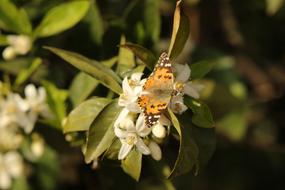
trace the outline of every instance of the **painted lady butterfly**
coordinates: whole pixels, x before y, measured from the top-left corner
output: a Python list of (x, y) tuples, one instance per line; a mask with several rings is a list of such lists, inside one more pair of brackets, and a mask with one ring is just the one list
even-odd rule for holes
[(138, 104), (145, 115), (145, 121), (147, 126), (150, 127), (157, 123), (162, 113), (167, 107), (169, 102), (170, 102), (173, 91), (174, 76), (172, 70), (171, 63), (167, 54), (168, 53), (162, 53), (154, 70), (151, 74), (147, 79), (144, 85), (142, 95), (138, 99)]

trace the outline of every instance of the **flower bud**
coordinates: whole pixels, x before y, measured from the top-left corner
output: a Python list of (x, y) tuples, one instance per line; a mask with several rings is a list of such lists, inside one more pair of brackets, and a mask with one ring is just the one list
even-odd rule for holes
[(158, 123), (154, 125), (152, 131), (153, 135), (158, 138), (164, 138), (166, 135), (166, 130), (164, 126), (159, 123)]

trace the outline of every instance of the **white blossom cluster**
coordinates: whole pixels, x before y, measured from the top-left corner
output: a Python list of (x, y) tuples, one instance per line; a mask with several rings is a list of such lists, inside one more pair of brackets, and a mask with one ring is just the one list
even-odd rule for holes
[[(165, 138), (167, 133), (167, 126), (171, 126), (171, 122), (162, 114), (158, 122), (150, 128), (146, 126), (144, 117), (144, 114), (139, 107), (137, 101), (143, 90), (143, 86), (146, 80), (147, 79), (141, 79), (143, 73), (133, 73), (129, 80), (126, 76), (122, 83), (123, 92), (119, 98), (118, 105), (124, 107), (115, 122), (114, 127), (115, 134), (120, 140), (122, 145), (117, 158), (122, 161), (134, 147), (141, 153), (145, 155), (151, 155), (156, 160), (160, 160), (162, 156), (161, 149), (157, 142), (161, 139)], [(187, 64), (183, 65), (175, 64), (174, 69), (175, 79), (173, 89), (179, 93), (173, 96), (168, 106), (174, 113), (181, 114), (188, 109), (184, 103), (183, 98), (185, 94), (194, 98), (199, 98), (199, 92), (203, 87), (202, 85), (194, 84), (189, 81), (191, 73), (190, 67)]]
[(42, 155), (44, 148), (44, 144), (43, 140), (40, 136), (35, 133), (31, 133), (37, 120), (40, 115), (45, 117), (50, 115), (48, 107), (46, 103), (46, 94), (45, 89), (41, 87), (37, 89), (34, 85), (30, 84), (25, 87), (25, 98), (22, 98), (19, 94), (11, 92), (6, 89), (4, 84), (0, 81), (0, 189), (9, 189), (12, 185), (12, 180), (23, 175), (24, 173), (24, 160), (22, 156), (18, 150), (22, 144), (26, 135), (31, 135), (32, 139), (32, 143), (30, 148), (32, 153), (34, 157), (39, 157)]

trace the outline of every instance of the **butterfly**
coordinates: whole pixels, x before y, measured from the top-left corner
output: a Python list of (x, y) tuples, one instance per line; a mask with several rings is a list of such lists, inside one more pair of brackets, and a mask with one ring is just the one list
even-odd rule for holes
[(171, 99), (173, 91), (174, 77), (170, 60), (168, 55), (164, 51), (160, 56), (156, 65), (153, 71), (147, 79), (143, 87), (142, 95), (138, 99), (138, 104), (141, 109), (144, 113), (145, 117), (145, 122), (148, 127), (150, 127), (157, 123), (162, 113), (167, 107)]

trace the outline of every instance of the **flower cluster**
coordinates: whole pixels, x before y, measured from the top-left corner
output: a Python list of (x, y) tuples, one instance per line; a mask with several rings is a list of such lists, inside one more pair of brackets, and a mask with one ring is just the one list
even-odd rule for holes
[[(133, 73), (129, 80), (126, 76), (122, 82), (123, 92), (119, 98), (118, 105), (124, 107), (115, 122), (114, 127), (115, 134), (120, 140), (122, 145), (118, 155), (118, 159), (121, 160), (125, 158), (134, 146), (141, 154), (150, 155), (156, 160), (160, 160), (162, 156), (161, 150), (158, 144), (161, 140), (166, 137), (167, 131), (167, 126), (171, 126), (171, 122), (162, 114), (158, 122), (150, 128), (146, 126), (144, 117), (146, 117), (139, 107), (137, 102), (138, 98), (142, 93), (144, 84), (147, 79), (141, 79), (143, 73)], [(189, 81), (191, 72), (190, 68), (187, 64), (183, 65), (176, 64), (173, 69), (176, 77), (173, 86), (174, 93), (168, 106), (174, 113), (181, 114), (188, 109), (187, 108), (183, 101), (184, 93), (194, 98), (199, 98), (199, 92), (202, 88), (202, 85), (194, 84)]]
[(30, 84), (25, 87), (25, 99), (20, 96), (19, 94), (10, 92), (4, 97), (1, 97), (0, 106), (0, 118), (1, 122), (0, 124), (0, 128), (4, 128), (13, 125), (17, 125), (23, 128), (26, 133), (30, 133), (32, 130), (37, 119), (39, 115), (46, 116), (50, 115), (46, 101), (46, 93), (43, 87), (40, 87), (38, 90), (34, 85)]
[(43, 139), (36, 133), (31, 133), (39, 116), (48, 117), (50, 114), (46, 101), (46, 94), (45, 89), (41, 87), (37, 89), (34, 85), (30, 84), (25, 87), (25, 98), (23, 98), (18, 94), (9, 91), (1, 81), (0, 83), (0, 189), (9, 189), (12, 183), (12, 179), (20, 176), (24, 174), (24, 161), (23, 157), (18, 150), (19, 150), (25, 139), (25, 135), (31, 135), (31, 141), (32, 139), (30, 150), (33, 158), (39, 158), (43, 153), (44, 148)]

